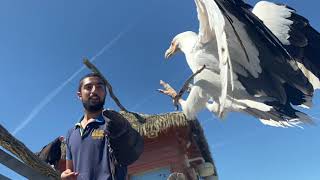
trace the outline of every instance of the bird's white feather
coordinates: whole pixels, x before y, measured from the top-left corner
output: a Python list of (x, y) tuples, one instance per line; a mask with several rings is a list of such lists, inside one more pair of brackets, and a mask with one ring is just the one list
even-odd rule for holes
[(299, 119), (293, 119), (286, 121), (275, 121), (271, 119), (259, 119), (261, 123), (262, 122), (265, 125), (276, 127), (286, 128), (291, 127), (298, 127), (302, 128), (302, 127), (298, 125), (302, 123), (301, 122)]
[(215, 1), (211, 0), (195, 0), (197, 7), (199, 21), (200, 25), (199, 32), (199, 43), (203, 43), (208, 42), (210, 37), (214, 37), (214, 34), (216, 39), (217, 47), (219, 58), (219, 62), (221, 85), (221, 94), (219, 99), (220, 103), (220, 114), (224, 113), (223, 112), (228, 91), (228, 84), (230, 81), (232, 90), (234, 89), (233, 82), (233, 78), (232, 63), (231, 65), (226, 33), (224, 28), (225, 26), (225, 22), (224, 17), (221, 11)]
[(290, 36), (289, 37), (290, 25), (294, 22), (286, 18), (289, 18), (294, 10), (288, 8), (282, 5), (278, 5), (271, 2), (263, 1), (261, 1), (256, 4), (252, 10), (252, 11), (272, 32), (281, 42), (281, 43), (285, 45), (289, 45), (290, 43), (288, 40)]
[(318, 78), (310, 71), (302, 64), (298, 62), (297, 61), (298, 66), (303, 73), (308, 79), (311, 84), (312, 84), (314, 89), (320, 89), (320, 82)]

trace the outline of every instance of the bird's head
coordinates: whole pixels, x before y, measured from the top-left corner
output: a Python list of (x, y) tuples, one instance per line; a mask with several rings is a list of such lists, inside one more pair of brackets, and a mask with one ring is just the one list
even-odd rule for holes
[(175, 36), (172, 41), (170, 47), (166, 50), (165, 54), (165, 58), (168, 59), (176, 53), (176, 52), (181, 51), (186, 54), (187, 53), (191, 52), (192, 49), (197, 41), (198, 37), (197, 34), (191, 31), (186, 31)]

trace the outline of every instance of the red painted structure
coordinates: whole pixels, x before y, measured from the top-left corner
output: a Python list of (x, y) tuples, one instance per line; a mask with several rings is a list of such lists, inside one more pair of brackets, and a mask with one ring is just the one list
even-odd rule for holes
[[(173, 127), (166, 131), (159, 134), (155, 137), (145, 137), (145, 145), (143, 154), (141, 156), (134, 164), (129, 166), (129, 180), (131, 175), (137, 174), (149, 171), (155, 169), (163, 167), (169, 167), (171, 172), (177, 172), (184, 173), (188, 179), (195, 179), (196, 175), (194, 170), (198, 164), (201, 164), (204, 160), (198, 147), (195, 141), (191, 137), (190, 128), (186, 127)], [(189, 163), (188, 160), (196, 159)]]

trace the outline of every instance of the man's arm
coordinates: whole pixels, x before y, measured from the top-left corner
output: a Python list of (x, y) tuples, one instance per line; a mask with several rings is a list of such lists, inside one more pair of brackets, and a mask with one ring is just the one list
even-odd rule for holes
[(73, 171), (73, 161), (71, 160), (66, 160), (66, 169), (68, 169), (72, 171)]
[(77, 172), (72, 172), (74, 171), (72, 157), (71, 150), (69, 144), (69, 140), (71, 132), (71, 130), (69, 130), (66, 136), (66, 170), (61, 173), (61, 180), (76, 180), (79, 173)]
[(143, 151), (144, 144), (142, 136), (134, 129), (133, 129), (128, 121), (122, 115), (115, 111), (107, 110), (102, 113), (111, 120), (109, 121), (107, 127), (109, 132), (110, 138), (110, 143), (113, 150), (116, 158), (118, 162), (122, 165), (129, 165), (131, 164), (139, 158)]

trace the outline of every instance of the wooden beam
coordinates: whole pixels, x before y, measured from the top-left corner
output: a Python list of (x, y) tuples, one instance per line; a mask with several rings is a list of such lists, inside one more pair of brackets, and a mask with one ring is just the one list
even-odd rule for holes
[[(14, 171), (24, 177), (28, 179), (40, 180), (43, 179), (47, 179), (49, 178), (45, 176), (34, 170), (22, 162), (18, 160), (14, 157), (1, 149), (0, 150), (0, 163), (1, 163), (10, 169)], [(5, 179), (5, 176), (3, 177), (0, 176), (0, 180)], [(9, 179), (8, 177), (7, 179)]]
[(59, 180), (61, 175), (47, 164), (41, 160), (21, 142), (13, 136), (1, 125), (0, 126), (0, 146), (1, 146), (8, 151), (13, 154), (21, 160), (35, 171), (36, 171), (40, 174), (44, 175), (48, 179), (50, 178)]

